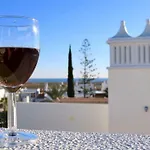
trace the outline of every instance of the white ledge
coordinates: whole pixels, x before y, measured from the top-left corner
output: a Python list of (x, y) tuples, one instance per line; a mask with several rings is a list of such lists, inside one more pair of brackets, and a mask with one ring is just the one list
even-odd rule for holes
[(142, 65), (139, 64), (135, 65), (114, 65), (106, 68), (109, 69), (142, 69), (149, 68), (150, 70), (150, 64), (146, 65)]

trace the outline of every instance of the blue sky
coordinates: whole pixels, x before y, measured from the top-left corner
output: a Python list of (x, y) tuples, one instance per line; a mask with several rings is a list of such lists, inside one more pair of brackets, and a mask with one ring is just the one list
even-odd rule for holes
[(115, 35), (119, 28), (121, 20), (125, 20), (128, 31), (130, 35), (135, 36), (139, 35), (144, 29), (145, 25), (145, 20), (150, 17), (150, 0), (123, 0), (125, 1), (117, 0), (52, 0), (12, 0), (10, 1), (1, 1), (1, 5), (0, 14), (9, 15), (23, 15), (33, 17), (39, 20), (40, 30), (40, 39), (41, 49), (40, 58), (37, 66), (32, 76), (34, 78), (54, 78), (67, 77), (68, 54), (69, 44), (73, 45), (72, 46), (72, 54), (74, 73), (74, 77), (80, 77), (80, 69), (81, 71), (80, 60), (81, 54), (79, 52), (82, 42), (85, 38), (88, 38), (91, 44), (91, 48), (92, 58), (96, 59), (95, 63), (100, 74), (99, 78), (100, 77), (108, 77), (108, 72), (106, 68), (109, 64), (109, 47), (106, 43), (107, 39), (112, 36)]

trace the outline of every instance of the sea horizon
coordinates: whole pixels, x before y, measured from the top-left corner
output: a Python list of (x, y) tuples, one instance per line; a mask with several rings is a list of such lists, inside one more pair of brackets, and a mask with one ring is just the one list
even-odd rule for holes
[[(57, 83), (61, 82), (59, 83), (64, 82), (64, 83), (67, 82), (67, 78), (31, 78), (26, 82), (31, 83), (51, 83), (49, 82), (53, 83), (57, 82)], [(103, 82), (104, 81), (109, 79), (107, 78), (96, 78), (91, 82)], [(74, 82), (81, 80), (81, 78), (74, 78)]]

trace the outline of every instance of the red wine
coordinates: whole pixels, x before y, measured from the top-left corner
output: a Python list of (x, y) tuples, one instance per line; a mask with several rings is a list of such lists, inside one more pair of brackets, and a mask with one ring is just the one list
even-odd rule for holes
[[(10, 92), (14, 92), (17, 91), (18, 88), (27, 81), (33, 72), (36, 66), (38, 60), (39, 54), (39, 53), (38, 49), (33, 48), (17, 47), (0, 47), (0, 84), (4, 87)], [(12, 88), (13, 87), (15, 88)]]

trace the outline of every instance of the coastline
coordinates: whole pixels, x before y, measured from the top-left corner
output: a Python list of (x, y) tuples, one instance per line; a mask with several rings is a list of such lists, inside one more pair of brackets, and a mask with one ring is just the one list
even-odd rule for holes
[[(63, 84), (67, 85), (67, 78), (32, 78), (30, 79), (25, 83), (23, 87), (32, 88), (30, 89), (34, 88), (33, 89), (37, 88), (44, 89), (46, 83), (48, 83), (50, 85), (55, 85), (63, 83)], [(94, 86), (98, 89), (102, 88), (101, 87), (102, 82), (106, 81), (109, 79), (107, 78), (98, 78), (94, 80), (90, 83), (94, 84)], [(74, 83), (79, 82), (82, 80), (79, 78), (75, 78), (74, 81)]]
[[(31, 78), (26, 82), (29, 83), (61, 83), (64, 82), (62, 83), (67, 83), (67, 78)], [(95, 83), (100, 82), (100, 83), (106, 80), (108, 80), (108, 78), (97, 78), (93, 80), (92, 83)], [(79, 82), (81, 79), (82, 78), (74, 78), (74, 82)]]

